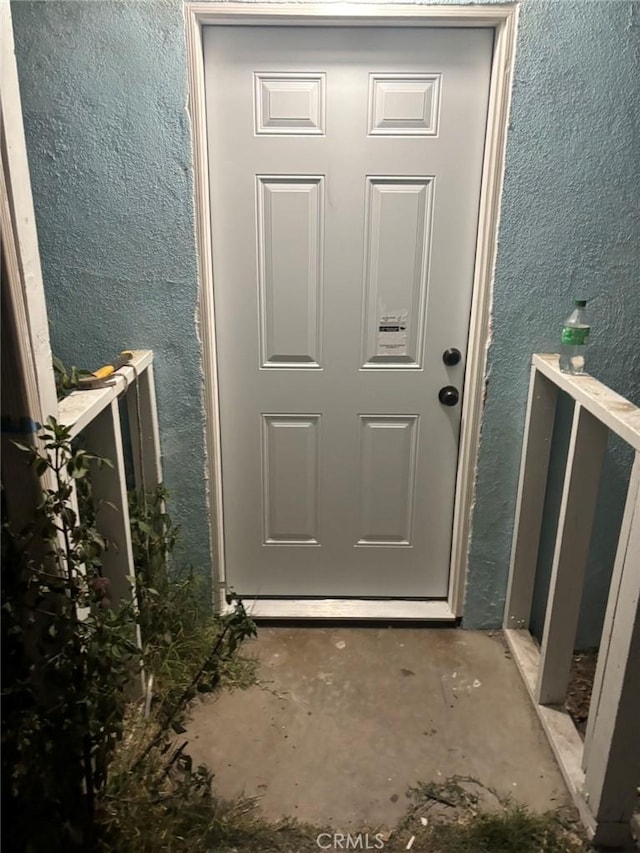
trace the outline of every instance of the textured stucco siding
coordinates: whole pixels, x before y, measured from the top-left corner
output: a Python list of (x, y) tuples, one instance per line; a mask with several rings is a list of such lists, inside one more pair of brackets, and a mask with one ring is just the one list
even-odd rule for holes
[[(94, 366), (125, 345), (155, 349), (161, 432), (166, 481), (174, 496), (175, 516), (183, 526), (188, 558), (209, 575), (208, 521), (205, 494), (201, 349), (196, 330), (197, 283), (190, 128), (186, 107), (187, 91), (183, 12), (179, 0), (107, 2), (20, 2), (12, 5), (28, 147), (54, 351), (69, 363)], [(560, 324), (576, 295), (589, 297), (594, 328), (589, 367), (595, 376), (640, 403), (640, 263), (638, 198), (640, 193), (639, 58), (640, 4), (624, 0), (524, 0), (521, 11), (492, 314), (492, 333), (464, 623), (472, 628), (500, 625), (504, 601), (531, 352), (556, 350)], [(595, 537), (580, 634), (584, 644), (597, 634), (610, 563), (611, 542), (621, 506), (628, 459), (618, 447), (609, 454), (599, 512), (601, 533)], [(548, 565), (550, 533), (546, 532), (537, 597), (541, 602)], [(560, 479), (556, 470), (546, 510), (551, 524)]]

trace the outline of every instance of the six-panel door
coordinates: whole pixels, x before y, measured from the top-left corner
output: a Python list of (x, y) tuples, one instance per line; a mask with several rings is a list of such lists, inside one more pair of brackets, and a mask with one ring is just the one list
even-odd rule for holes
[(204, 38), (211, 187), (214, 291), (219, 378), (225, 553), (228, 583), (244, 596), (439, 598), (447, 595), (461, 406), (444, 406), (437, 396), (444, 385), (462, 390), (465, 363), (446, 367), (441, 353), (453, 346), (466, 353), (493, 33), (489, 30), (267, 27), (206, 27)]

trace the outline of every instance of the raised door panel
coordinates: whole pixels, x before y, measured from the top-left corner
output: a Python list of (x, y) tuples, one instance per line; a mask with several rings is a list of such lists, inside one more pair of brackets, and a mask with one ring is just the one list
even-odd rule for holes
[(320, 415), (262, 415), (263, 473), (263, 544), (268, 545), (319, 545), (318, 498), (320, 456)]
[(319, 368), (321, 364), (322, 318), (323, 200), (324, 177), (294, 176), (257, 176), (258, 259), (261, 368)]
[(366, 182), (366, 222), (362, 349), (362, 368), (421, 368), (423, 360), (425, 318), (429, 272), (432, 212), (433, 178), (367, 177)]
[(411, 75), (399, 74), (371, 74), (369, 85), (369, 134), (373, 136), (437, 136), (439, 119), (440, 105), (441, 74), (437, 73)]
[(360, 506), (359, 521), (360, 527), (357, 546), (411, 546), (412, 534), (418, 428), (418, 415), (398, 416), (374, 416), (363, 415), (359, 417), (360, 435)]
[(254, 114), (256, 135), (325, 135), (325, 103), (326, 77), (324, 73), (310, 74), (288, 73), (254, 73)]

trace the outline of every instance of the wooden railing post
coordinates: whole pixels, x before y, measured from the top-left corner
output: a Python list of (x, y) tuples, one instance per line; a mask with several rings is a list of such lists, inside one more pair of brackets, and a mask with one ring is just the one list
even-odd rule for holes
[(640, 453), (636, 453), (617, 553), (598, 661), (585, 744), (585, 770), (584, 797), (595, 819), (596, 825), (595, 842), (611, 846), (625, 843), (629, 836), (629, 825), (636, 802), (636, 789), (640, 779), (640, 741), (639, 737), (640, 697)]
[(129, 388), (126, 396), (131, 438), (135, 482), (137, 491), (152, 491), (162, 480), (162, 473), (154, 375), (152, 363), (144, 371), (137, 376), (134, 386)]
[(532, 366), (522, 452), (508, 587), (504, 620), (504, 628), (527, 629), (529, 624), (538, 554), (539, 544), (557, 397), (557, 387)]
[[(134, 574), (134, 567), (124, 463), (121, 426), (117, 399), (113, 399), (84, 429), (87, 448), (95, 454), (110, 459), (114, 468), (105, 466), (91, 473), (92, 490), (98, 506), (95, 526), (108, 543), (107, 549), (102, 556), (103, 575), (111, 582), (111, 596), (115, 606), (122, 600), (130, 601), (132, 597), (132, 587), (129, 578)], [(114, 503), (115, 508), (103, 502)]]
[(574, 412), (556, 539), (541, 651), (539, 675), (536, 691), (537, 701), (543, 704), (561, 704), (565, 701), (576, 634), (592, 525), (608, 431), (601, 422), (576, 402)]
[(595, 722), (598, 715), (603, 686), (604, 674), (608, 662), (613, 628), (617, 610), (623, 571), (627, 557), (627, 548), (631, 527), (640, 497), (640, 453), (636, 453), (629, 483), (614, 565), (611, 578), (606, 610), (598, 654), (598, 659), (592, 687), (589, 715), (585, 734), (582, 764), (584, 769), (588, 764)]

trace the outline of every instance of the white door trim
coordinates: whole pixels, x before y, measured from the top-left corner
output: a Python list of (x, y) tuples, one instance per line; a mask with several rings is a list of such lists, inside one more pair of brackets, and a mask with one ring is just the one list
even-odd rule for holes
[(47, 314), (25, 136), (10, 4), (0, 4), (0, 144), (2, 148), (1, 204), (2, 212), (2, 238), (7, 248), (6, 253), (8, 281), (21, 350), (19, 356), (23, 367), (25, 387), (30, 410), (27, 414), (35, 421), (42, 423), (49, 416), (57, 417), (58, 410)]
[[(355, 4), (236, 3), (215, 1), (184, 3), (189, 81), (189, 111), (192, 123), (194, 158), (195, 206), (200, 281), (198, 323), (203, 350), (208, 490), (212, 521), (210, 529), (214, 587), (214, 605), (218, 611), (224, 609), (225, 572), (224, 558), (223, 495), (213, 283), (202, 26), (215, 24), (341, 26), (358, 24), (369, 26), (492, 27), (495, 35), (479, 213), (479, 221), (455, 499), (449, 593), (445, 618), (461, 617), (468, 560), (483, 403), (487, 352), (490, 339), (490, 312), (500, 210), (518, 11), (517, 5), (439, 6), (435, 5)], [(334, 607), (308, 608), (323, 618), (370, 618), (372, 601), (350, 602), (347, 610), (336, 601)], [(395, 602), (393, 618), (403, 618), (399, 612), (415, 613), (415, 602)], [(422, 602), (425, 616), (404, 618), (435, 618), (428, 615), (436, 603), (440, 614), (446, 602)], [(279, 615), (292, 617), (302, 603), (291, 601), (291, 613), (284, 611), (283, 602), (277, 602)], [(264, 610), (268, 602), (262, 602), (259, 615), (276, 616)]]
[[(13, 328), (14, 343), (15, 371), (4, 380), (13, 404), (8, 414), (31, 420), (31, 425), (23, 424), (21, 433), (3, 433), (1, 443), (3, 472), (8, 499), (7, 506), (12, 524), (19, 530), (32, 518), (33, 502), (37, 497), (37, 483), (33, 483), (35, 491), (28, 487), (24, 462), (12, 442), (13, 438), (32, 442), (42, 450), (41, 442), (35, 431), (49, 416), (58, 417), (58, 407), (49, 336), (48, 318), (44, 291), (24, 128), (10, 4), (6, 3), (0, 5), (0, 237), (7, 280), (2, 282), (4, 307), (3, 324)], [(54, 488), (53, 476), (49, 471), (40, 482), (41, 487)]]

